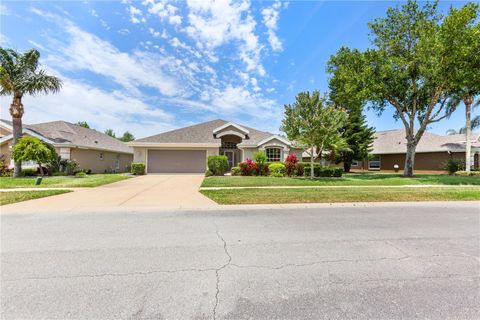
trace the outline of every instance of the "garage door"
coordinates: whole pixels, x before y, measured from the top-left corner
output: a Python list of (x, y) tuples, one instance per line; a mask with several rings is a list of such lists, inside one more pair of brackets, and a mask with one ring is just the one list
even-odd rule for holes
[(148, 162), (147, 167), (148, 173), (204, 173), (206, 169), (206, 150), (148, 150)]

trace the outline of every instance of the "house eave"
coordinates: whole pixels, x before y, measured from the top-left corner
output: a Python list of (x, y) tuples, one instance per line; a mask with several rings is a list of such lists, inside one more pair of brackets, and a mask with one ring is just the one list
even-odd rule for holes
[(158, 148), (193, 148), (216, 148), (220, 147), (220, 143), (165, 143), (145, 142), (129, 142), (131, 143), (127, 143), (127, 145), (135, 148), (136, 147)]

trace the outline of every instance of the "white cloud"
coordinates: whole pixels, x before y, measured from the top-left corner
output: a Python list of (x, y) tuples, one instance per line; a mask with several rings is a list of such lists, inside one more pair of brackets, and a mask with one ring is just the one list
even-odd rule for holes
[(167, 19), (168, 22), (173, 25), (181, 25), (183, 18), (178, 14), (179, 8), (164, 0), (157, 1), (153, 0), (146, 0), (141, 3), (148, 7), (148, 12), (152, 14), (156, 15), (162, 20)]
[(162, 30), (162, 32), (156, 31), (155, 29), (151, 28), (149, 28), (149, 33), (154, 37), (158, 38), (167, 39), (168, 37), (168, 35), (165, 29)]
[(10, 41), (10, 40), (5, 34), (1, 33), (0, 34), (0, 45), (8, 45)]
[[(161, 93), (167, 96), (171, 96), (181, 94), (183, 89), (176, 79), (173, 73), (170, 75), (164, 71), (165, 63), (160, 63), (157, 61), (165, 61), (164, 57), (143, 54), (140, 52), (135, 52), (131, 54), (120, 51), (110, 43), (99, 38), (95, 35), (84, 31), (70, 21), (65, 19), (58, 20), (54, 15), (55, 19), (62, 24), (69, 37), (61, 40), (57, 39), (52, 39), (57, 42), (58, 52), (50, 54), (46, 60), (50, 65), (61, 69), (73, 71), (78, 70), (86, 70), (106, 77), (125, 87), (130, 93), (140, 94), (139, 88), (143, 86), (157, 89)], [(50, 17), (49, 15), (39, 11), (43, 16)]]
[(130, 30), (125, 28), (121, 28), (123, 29), (119, 29), (117, 32), (122, 35), (126, 35), (130, 34)]
[(276, 34), (278, 28), (279, 12), (281, 8), (281, 4), (278, 0), (273, 3), (271, 7), (264, 8), (261, 12), (263, 17), (263, 22), (267, 29), (268, 38), (270, 45), (274, 51), (282, 51), (282, 44), (280, 40)]
[(227, 0), (216, 1), (210, 0), (188, 0), (187, 5), (189, 10), (188, 19), (188, 26), (184, 29), (187, 33), (196, 43), (197, 47), (207, 51), (207, 55), (211, 56), (215, 56), (212, 51), (216, 48), (225, 44), (230, 43), (238, 44), (239, 53), (239, 57), (246, 65), (246, 71), (255, 71), (262, 75), (266, 73), (260, 61), (260, 56), (262, 47), (259, 43), (258, 37), (255, 33), (256, 23), (250, 12), (250, 4), (248, 1), (234, 2)]
[[(63, 87), (59, 93), (50, 95), (25, 96), (23, 100), (26, 111), (24, 121), (28, 123), (35, 123), (56, 120), (63, 120), (71, 122), (86, 121), (94, 128), (101, 131), (111, 128), (118, 134), (128, 130), (138, 137), (154, 134), (174, 127), (172, 124), (173, 116), (158, 107), (151, 107), (141, 100), (116, 91), (108, 92), (73, 80), (60, 75), (63, 80)], [(10, 97), (2, 97), (2, 108), (8, 106), (7, 102)]]
[(97, 12), (95, 11), (97, 10), (91, 9), (90, 8), (89, 12), (91, 15), (98, 18), (99, 16)]
[(9, 15), (12, 13), (9, 10), (4, 4), (0, 4), (0, 16), (4, 16)]
[(135, 24), (142, 22), (146, 22), (145, 16), (144, 18), (141, 10), (131, 5), (127, 8), (127, 10), (130, 15), (130, 21)]

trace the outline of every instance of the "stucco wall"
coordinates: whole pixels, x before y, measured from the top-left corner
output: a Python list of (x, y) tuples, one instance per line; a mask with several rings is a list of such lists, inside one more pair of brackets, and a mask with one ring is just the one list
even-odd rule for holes
[[(130, 154), (123, 154), (111, 152), (94, 150), (88, 149), (84, 149), (72, 148), (71, 151), (70, 158), (79, 164), (81, 169), (90, 170), (94, 173), (98, 173), (111, 172), (111, 170), (116, 168), (115, 161), (118, 158), (120, 160), (119, 169), (120, 172), (125, 172), (127, 168), (131, 163), (134, 157)], [(103, 161), (100, 157), (100, 153), (103, 153)]]
[(0, 157), (4, 160), (6, 165), (10, 166), (11, 158), (11, 151), (10, 147), (12, 146), (12, 140), (9, 141), (0, 146)]
[(0, 137), (2, 137), (8, 135), (12, 133), (11, 131), (5, 128), (1, 127), (0, 128)]

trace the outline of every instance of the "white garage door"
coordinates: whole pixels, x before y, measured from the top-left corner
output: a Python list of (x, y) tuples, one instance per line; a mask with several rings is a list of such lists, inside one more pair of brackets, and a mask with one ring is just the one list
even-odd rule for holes
[(147, 167), (148, 173), (204, 173), (206, 169), (206, 150), (148, 150)]

